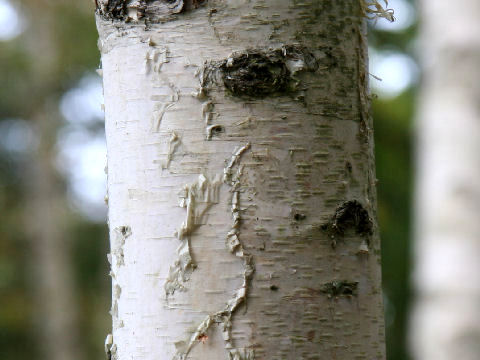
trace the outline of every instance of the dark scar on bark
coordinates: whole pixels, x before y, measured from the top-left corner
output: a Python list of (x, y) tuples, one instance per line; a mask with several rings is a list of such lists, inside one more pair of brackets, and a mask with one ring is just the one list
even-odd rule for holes
[(293, 217), (295, 221), (301, 221), (306, 219), (306, 215), (301, 213), (295, 213)]
[(131, 232), (131, 228), (128, 226), (121, 226), (119, 229), (121, 233), (121, 234), (125, 236), (126, 235), (130, 232)]
[(286, 92), (288, 85), (290, 72), (281, 56), (278, 52), (268, 53), (257, 51), (250, 51), (250, 52), (239, 54), (234, 56), (223, 63), (220, 68), (223, 74), (223, 81), (226, 88), (234, 95), (244, 95), (256, 97), (262, 97), (275, 92)]
[(358, 235), (367, 237), (367, 245), (368, 243), (368, 238), (373, 232), (373, 223), (368, 212), (359, 201), (355, 200), (347, 201), (338, 206), (331, 220), (321, 226), (321, 229), (327, 233), (332, 240), (332, 247), (335, 248), (337, 238), (343, 237), (347, 229), (353, 228)]
[(99, 4), (99, 0), (96, 0), (96, 8), (99, 14), (104, 16), (105, 18), (114, 19), (123, 19), (127, 14), (127, 6), (128, 0), (108, 0), (103, 6), (103, 7)]
[(126, 22), (133, 20), (133, 19), (129, 17), (128, 10), (129, 6), (137, 10), (137, 15), (138, 19), (146, 18), (146, 20), (154, 22), (174, 19), (176, 15), (192, 9), (196, 9), (207, 2), (209, 0), (142, 0), (130, 5), (130, 0), (106, 0), (108, 1), (95, 0), (96, 8), (97, 13), (105, 19), (116, 20), (122, 20)]
[(224, 127), (221, 125), (214, 125), (211, 130), (213, 134), (217, 133), (217, 134), (225, 131)]
[(346, 297), (357, 296), (358, 282), (340, 281), (333, 281), (324, 284), (321, 288), (320, 292), (327, 295), (329, 297), (339, 297), (343, 296)]
[(303, 71), (314, 71), (318, 70), (318, 64), (314, 55), (304, 47), (299, 45), (286, 45), (281, 48), (265, 50), (251, 49), (235, 53), (223, 61), (211, 62), (206, 65), (203, 72), (202, 90), (206, 92), (210, 83), (217, 83), (221, 80), (226, 89), (231, 95), (241, 97), (261, 98), (275, 94), (282, 94), (294, 91), (298, 81), (295, 77), (296, 73)]

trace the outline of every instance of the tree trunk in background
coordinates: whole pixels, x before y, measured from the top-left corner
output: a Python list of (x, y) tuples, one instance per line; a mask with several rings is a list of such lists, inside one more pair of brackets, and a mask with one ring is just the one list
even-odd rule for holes
[(83, 344), (80, 338), (77, 318), (79, 302), (75, 295), (73, 274), (70, 256), (70, 240), (67, 228), (66, 200), (64, 195), (64, 191), (54, 168), (55, 146), (58, 123), (55, 119), (54, 111), (50, 111), (49, 115), (41, 114), (34, 119), (37, 135), (40, 140), (39, 148), (32, 156), (27, 173), (29, 179), (25, 207), (25, 223), (32, 249), (31, 269), (33, 274), (33, 279), (36, 306), (35, 329), (41, 352), (41, 359), (50, 360), (78, 360), (85, 359)]
[(28, 116), (34, 125), (39, 142), (37, 151), (33, 152), (27, 167), (25, 176), (27, 185), (25, 201), (25, 227), (31, 245), (32, 255), (30, 265), (36, 308), (34, 315), (34, 333), (41, 352), (40, 359), (51, 360), (85, 360), (84, 344), (80, 335), (78, 318), (79, 300), (76, 296), (71, 252), (71, 237), (67, 225), (68, 212), (64, 184), (59, 180), (54, 164), (57, 153), (56, 148), (57, 134), (60, 124), (56, 98), (60, 87), (56, 79), (59, 70), (58, 62), (63, 61), (59, 53), (60, 47), (54, 27), (54, 17), (58, 15), (52, 3), (47, 4), (43, 1), (33, 1), (24, 3), (34, 16), (29, 19), (29, 25), (33, 31), (27, 31), (24, 36), (25, 48), (31, 51), (33, 62), (30, 81), (31, 91), (35, 92), (36, 106)]
[(102, 1), (98, 1), (97, 21), (103, 70), (108, 156), (108, 189), (113, 291), (112, 303), (113, 335), (106, 338), (106, 350), (111, 359), (235, 359), (384, 359), (384, 332), (378, 234), (376, 219), (375, 179), (371, 125), (368, 110), (365, 28), (362, 1), (344, 1), (242, 0), (232, 1)]
[(458, 359), (478, 359), (480, 352), (480, 241), (480, 74), (480, 3), (476, 0), (463, 0), (453, 4), (447, 1), (422, 1), (423, 10), (422, 49), (424, 76), (418, 118), (418, 176), (416, 192), (417, 229), (415, 253), (416, 257), (415, 284), (417, 294), (416, 307), (412, 323), (412, 344), (415, 358), (443, 360)]

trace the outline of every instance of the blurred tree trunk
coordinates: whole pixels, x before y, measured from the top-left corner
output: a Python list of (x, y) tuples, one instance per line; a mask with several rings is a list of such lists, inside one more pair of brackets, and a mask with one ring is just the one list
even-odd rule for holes
[(36, 330), (41, 352), (41, 359), (56, 360), (80, 360), (85, 359), (78, 329), (78, 300), (75, 296), (74, 284), (70, 254), (70, 239), (68, 235), (68, 221), (64, 188), (59, 180), (54, 167), (56, 132), (59, 123), (55, 119), (54, 112), (38, 115), (34, 120), (40, 143), (38, 151), (33, 154), (27, 173), (29, 177), (26, 201), (25, 222), (28, 235), (31, 241), (33, 258), (30, 265), (33, 271), (36, 297)]
[(384, 359), (384, 332), (379, 263), (379, 240), (376, 219), (375, 179), (371, 123), (369, 116), (364, 10), (362, 1), (263, 1), (113, 1), (97, 1), (97, 21), (103, 70), (108, 156), (108, 191), (113, 291), (112, 298), (113, 335), (107, 336), (105, 347), (109, 357), (116, 359), (270, 359)]
[(84, 344), (80, 335), (78, 317), (80, 301), (75, 294), (75, 286), (71, 253), (71, 235), (68, 228), (69, 212), (65, 194), (65, 187), (55, 168), (57, 134), (61, 124), (57, 100), (61, 82), (66, 80), (60, 76), (65, 73), (60, 64), (64, 61), (61, 50), (63, 46), (55, 32), (57, 19), (60, 13), (57, 7), (61, 2), (36, 1), (22, 1), (34, 15), (29, 20), (29, 29), (21, 40), (31, 59), (32, 66), (29, 79), (30, 93), (25, 93), (27, 107), (25, 116), (32, 121), (39, 142), (38, 149), (31, 154), (26, 173), (25, 227), (32, 249), (32, 258), (29, 264), (33, 274), (32, 279), (36, 308), (34, 320), (35, 337), (39, 343), (40, 359), (51, 360), (85, 360)]
[(417, 294), (416, 307), (412, 323), (412, 344), (415, 358), (443, 360), (460, 359), (478, 359), (480, 352), (480, 133), (480, 24), (480, 3), (476, 0), (461, 0), (453, 5), (448, 1), (422, 1), (422, 56), (424, 72), (417, 126), (418, 134), (418, 175), (416, 191), (416, 205), (417, 225), (415, 255), (416, 259), (415, 284)]

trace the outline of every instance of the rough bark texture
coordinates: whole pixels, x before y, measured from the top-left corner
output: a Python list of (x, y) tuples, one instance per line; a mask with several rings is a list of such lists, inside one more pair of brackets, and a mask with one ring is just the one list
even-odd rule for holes
[(480, 101), (480, 22), (480, 3), (475, 0), (463, 0), (456, 3), (452, 12), (452, 4), (446, 1), (422, 1), (422, 50), (424, 73), (418, 119), (418, 177), (416, 193), (417, 223), (415, 254), (416, 258), (415, 283), (417, 299), (412, 325), (412, 342), (415, 358), (444, 360), (457, 359), (478, 359), (480, 352), (480, 190), (478, 182), (480, 178)]
[(356, 359), (384, 359), (378, 232), (376, 225), (372, 134), (368, 110), (365, 30), (362, 4), (358, 1), (214, 0), (206, 2), (158, 1), (127, 3), (119, 20), (113, 20), (106, 1), (99, 3), (98, 24), (103, 67), (108, 155), (108, 185), (113, 291), (113, 336), (107, 336), (106, 351), (112, 358), (125, 359)]

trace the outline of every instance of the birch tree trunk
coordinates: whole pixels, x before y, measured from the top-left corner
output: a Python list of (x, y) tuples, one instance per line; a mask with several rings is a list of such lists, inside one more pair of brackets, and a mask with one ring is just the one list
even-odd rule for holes
[(128, 1), (98, 1), (97, 20), (103, 71), (108, 155), (108, 190), (113, 296), (112, 302), (113, 334), (106, 337), (107, 356), (116, 359), (236, 359), (384, 359), (384, 330), (382, 310), (372, 134), (368, 108), (364, 3), (359, 1), (232, 0), (190, 1), (178, 0)]
[(415, 358), (444, 360), (457, 359), (478, 359), (480, 352), (480, 188), (479, 184), (480, 174), (480, 86), (480, 22), (480, 3), (475, 0), (464, 0), (455, 3), (455, 12), (448, 1), (423, 1), (422, 55), (424, 74), (418, 117), (418, 177), (416, 189), (416, 206), (417, 216), (415, 253), (416, 257), (415, 284), (417, 296), (416, 307), (412, 323), (412, 344)]

